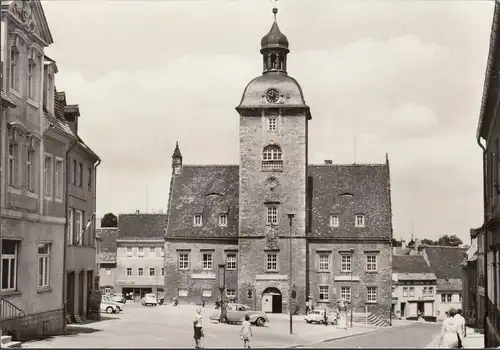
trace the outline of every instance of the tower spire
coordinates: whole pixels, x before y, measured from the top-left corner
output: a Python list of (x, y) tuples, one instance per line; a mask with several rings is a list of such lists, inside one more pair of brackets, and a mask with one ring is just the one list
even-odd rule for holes
[[(275, 2), (275, 6), (272, 11), (274, 15), (274, 22), (278, 21), (277, 20), (277, 16), (278, 10), (276, 6), (276, 4)], [(274, 1), (276, 2), (276, 0)]]

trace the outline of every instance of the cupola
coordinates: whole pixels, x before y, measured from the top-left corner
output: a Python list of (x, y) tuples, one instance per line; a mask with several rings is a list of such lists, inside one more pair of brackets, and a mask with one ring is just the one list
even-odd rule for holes
[(263, 69), (264, 73), (271, 72), (280, 72), (286, 74), (286, 59), (289, 52), (289, 43), (287, 38), (280, 30), (276, 20), (276, 16), (278, 12), (278, 8), (273, 8), (274, 21), (270, 30), (267, 35), (264, 36), (261, 41), (261, 49), (260, 51), (263, 56)]

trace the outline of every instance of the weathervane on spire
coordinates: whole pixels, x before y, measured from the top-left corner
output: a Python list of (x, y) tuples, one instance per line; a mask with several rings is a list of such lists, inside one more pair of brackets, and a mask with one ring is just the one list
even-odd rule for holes
[(272, 9), (274, 16), (274, 21), (276, 21), (276, 16), (278, 12), (278, 10), (276, 4), (276, 2), (279, 0), (272, 0), (273, 2), (273, 11)]

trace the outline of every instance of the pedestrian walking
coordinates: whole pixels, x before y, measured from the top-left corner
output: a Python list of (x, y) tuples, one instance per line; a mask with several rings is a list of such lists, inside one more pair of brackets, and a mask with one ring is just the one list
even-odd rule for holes
[(201, 308), (197, 308), (195, 318), (193, 322), (194, 333), (195, 347), (196, 348), (201, 348), (201, 338), (204, 337), (203, 326), (201, 311)]
[(242, 322), (242, 326), (240, 336), (244, 343), (244, 347), (247, 348), (251, 348), (250, 344), (250, 340), (253, 336), (252, 328), (251, 327), (251, 323), (249, 322), (250, 318), (248, 314), (247, 314), (244, 321)]
[(306, 315), (308, 315), (311, 308), (311, 297), (309, 296), (306, 301)]
[(458, 328), (455, 321), (453, 317), (454, 317), (456, 313), (455, 309), (451, 309), (445, 313), (447, 317), (443, 322), (442, 329), (440, 335), (440, 348), (458, 348), (457, 333)]
[(457, 332), (458, 348), (463, 348), (463, 344), (462, 343), (464, 339), (466, 336), (466, 324), (465, 319), (462, 315), (462, 311), (461, 309), (457, 309), (456, 311), (456, 315), (454, 317), (454, 321), (456, 322), (457, 328)]

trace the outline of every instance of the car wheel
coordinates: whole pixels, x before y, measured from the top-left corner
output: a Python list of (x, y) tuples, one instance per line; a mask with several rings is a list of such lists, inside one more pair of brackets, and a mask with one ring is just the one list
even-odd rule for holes
[(227, 317), (223, 317), (222, 322), (225, 323), (229, 323), (228, 318)]
[(306, 320), (306, 321), (309, 325), (312, 321)]
[(261, 327), (265, 325), (265, 319), (263, 318), (258, 318), (256, 321), (257, 326)]
[(106, 309), (106, 312), (110, 314), (114, 312), (114, 309), (110, 306), (109, 305)]

